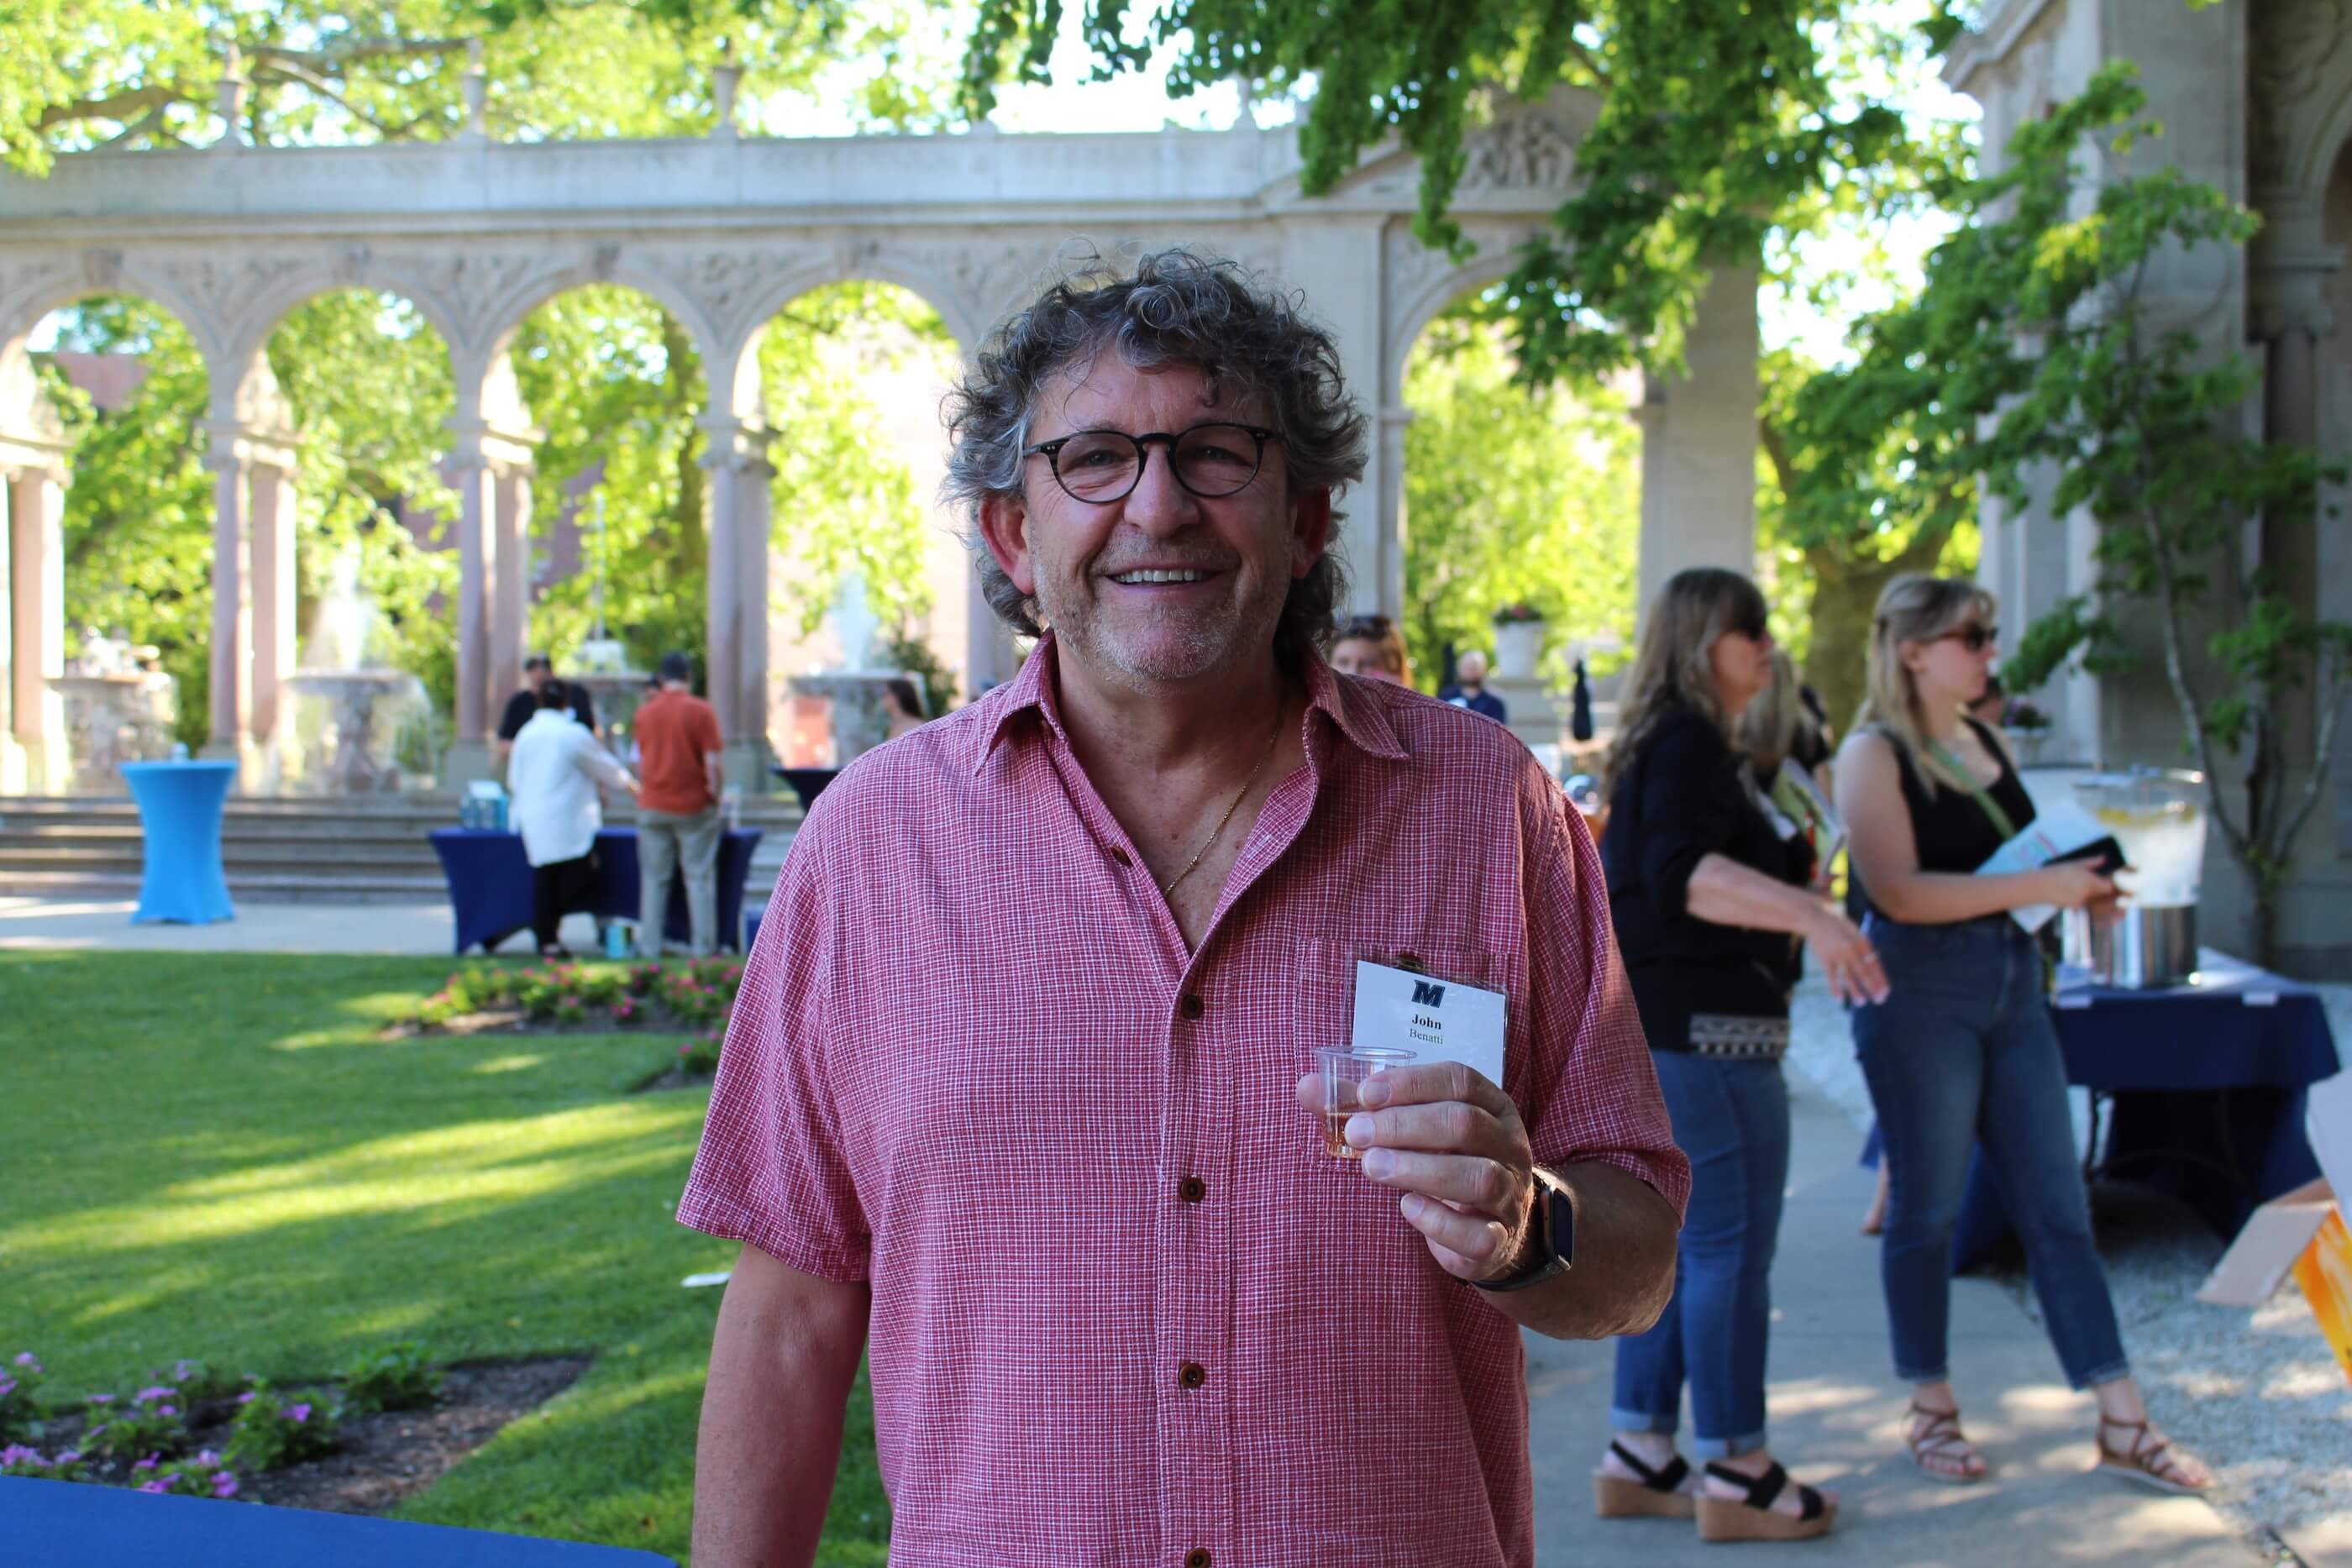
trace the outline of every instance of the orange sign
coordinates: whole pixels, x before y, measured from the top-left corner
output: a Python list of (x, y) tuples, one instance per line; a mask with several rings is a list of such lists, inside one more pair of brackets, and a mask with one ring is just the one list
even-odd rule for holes
[(2352, 1378), (2352, 1230), (2348, 1230), (2341, 1208), (2329, 1214), (2294, 1266), (2300, 1288), (2314, 1310), (2315, 1318), (2339, 1362)]

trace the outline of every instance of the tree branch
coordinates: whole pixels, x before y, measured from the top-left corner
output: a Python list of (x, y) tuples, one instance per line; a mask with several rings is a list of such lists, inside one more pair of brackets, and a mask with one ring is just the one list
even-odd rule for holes
[(1759, 412), (1758, 425), (1759, 441), (1767, 455), (1784, 497), (1794, 498), (1795, 478), (1792, 461), (1785, 434), (1771, 417)]
[(2347, 679), (2342, 655), (2331, 659), (2323, 653), (2318, 703), (2320, 720), (2313, 764), (2292, 817), (2279, 839), (2279, 859), (2284, 862), (2319, 799), (2331, 765), (2338, 722), (2352, 693), (2352, 679)]
[(134, 113), (167, 107), (175, 103), (194, 103), (199, 100), (173, 84), (157, 83), (103, 97), (45, 108), (34, 122), (36, 130), (46, 130), (58, 125), (96, 119), (126, 120)]

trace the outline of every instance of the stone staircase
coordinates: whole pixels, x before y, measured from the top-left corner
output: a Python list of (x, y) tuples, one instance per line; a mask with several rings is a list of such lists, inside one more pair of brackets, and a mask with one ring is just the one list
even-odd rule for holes
[[(441, 900), (446, 890), (427, 832), (457, 822), (455, 796), (421, 796), (393, 799), (229, 799), (223, 818), (223, 857), (230, 893), (237, 899), (257, 902), (419, 903)], [(0, 895), (137, 897), (142, 873), (144, 840), (135, 806), (127, 797), (0, 797)], [(788, 796), (744, 800), (743, 824), (764, 831), (746, 886), (747, 903), (766, 898), (802, 814), (797, 801)], [(606, 821), (622, 826), (634, 821), (634, 807), (624, 800), (607, 809)]]

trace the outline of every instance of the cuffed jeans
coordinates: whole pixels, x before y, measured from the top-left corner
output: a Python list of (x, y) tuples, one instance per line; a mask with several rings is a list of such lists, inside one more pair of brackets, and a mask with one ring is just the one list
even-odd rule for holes
[(1881, 1265), (1896, 1372), (1913, 1384), (1947, 1381), (1952, 1239), (1974, 1146), (1981, 1146), (2005, 1208), (2018, 1230), (2051, 1339), (2070, 1384), (2079, 1390), (2128, 1373), (2111, 1299), (2096, 1251), (2069, 1113), (2062, 1051), (2043, 993), (2042, 956), (2032, 939), (2006, 915), (1949, 925), (1907, 925), (1873, 915), (1865, 925), (1892, 988), (1887, 1001), (1853, 1009), (1856, 1051), (1880, 1118), (1890, 1192)]
[(714, 951), (717, 922), (716, 906), (717, 862), (721, 835), (720, 809), (715, 803), (689, 815), (641, 809), (638, 815), (638, 845), (642, 916), (637, 941), (641, 956), (657, 958), (663, 952), (668, 895), (674, 870), (684, 874), (693, 956), (707, 956)]
[(1765, 1447), (1767, 1356), (1770, 1310), (1769, 1280), (1790, 1161), (1790, 1104), (1779, 1061), (1703, 1057), (1685, 1051), (1656, 1051), (1653, 1057), (1676, 1141), (1692, 1164), (1692, 1186), (1682, 1231), (1675, 1292), (1658, 1322), (1647, 1333), (1618, 1341), (1612, 1423), (1620, 1431), (1675, 1432), (1685, 1381), (1690, 1385), (1697, 1455), (1720, 1459)]

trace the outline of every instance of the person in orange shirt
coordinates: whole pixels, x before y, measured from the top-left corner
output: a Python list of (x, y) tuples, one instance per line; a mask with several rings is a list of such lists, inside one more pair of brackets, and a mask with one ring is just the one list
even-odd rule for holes
[(693, 662), (688, 653), (666, 653), (656, 669), (660, 690), (639, 707), (635, 719), (639, 753), (638, 842), (641, 886), (640, 956), (658, 958), (664, 946), (664, 924), (673, 872), (683, 870), (694, 956), (706, 956), (715, 949), (717, 861), (721, 834), (719, 801), (724, 788), (720, 731), (711, 705), (692, 695)]

